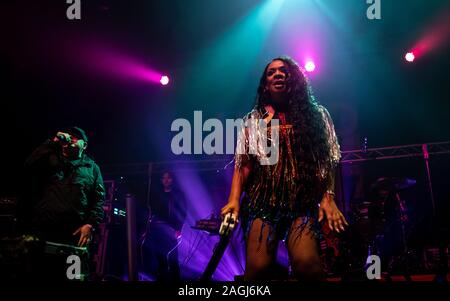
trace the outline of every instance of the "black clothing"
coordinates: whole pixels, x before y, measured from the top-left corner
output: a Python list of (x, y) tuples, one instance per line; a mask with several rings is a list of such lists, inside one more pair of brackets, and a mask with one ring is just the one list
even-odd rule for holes
[(180, 242), (176, 237), (175, 230), (166, 223), (154, 222), (150, 224), (143, 246), (144, 255), (143, 268), (158, 281), (176, 281), (180, 280), (180, 269), (178, 259), (178, 243)]
[(145, 255), (143, 264), (145, 269), (158, 280), (167, 281), (175, 281), (180, 280), (180, 272), (177, 249), (180, 243), (176, 233), (181, 231), (186, 215), (186, 202), (184, 196), (180, 191), (174, 190), (165, 193), (163, 190), (158, 190), (153, 193), (150, 203), (151, 216), (143, 244)]
[(70, 127), (65, 129), (61, 132), (64, 132), (70, 134), (71, 136), (75, 136), (76, 138), (84, 140), (86, 142), (88, 142), (88, 138), (84, 130), (78, 127)]
[(183, 195), (180, 191), (174, 190), (169, 192), (165, 192), (161, 190), (157, 190), (153, 195), (150, 201), (150, 206), (152, 218), (152, 222), (158, 221), (165, 222), (175, 230), (180, 231), (183, 225), (186, 214), (186, 206), (185, 199)]
[(71, 161), (63, 157), (60, 143), (48, 140), (37, 148), (25, 162), (25, 175), (24, 192), (19, 205), (19, 216), (24, 232), (35, 234), (42, 239), (63, 243), (74, 244), (78, 241), (79, 235), (73, 236), (73, 232), (83, 225), (90, 224), (95, 228), (103, 220), (103, 205), (105, 194), (105, 190), (100, 170), (96, 163), (85, 154), (79, 159)]

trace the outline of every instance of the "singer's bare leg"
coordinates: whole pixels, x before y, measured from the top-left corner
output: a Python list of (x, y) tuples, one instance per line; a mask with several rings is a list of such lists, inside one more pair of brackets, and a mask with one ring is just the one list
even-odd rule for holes
[(274, 236), (269, 242), (268, 237), (270, 232), (275, 230), (269, 225), (265, 224), (263, 228), (263, 223), (261, 219), (255, 219), (252, 224), (247, 241), (246, 266), (244, 276), (244, 280), (267, 280), (273, 277), (273, 270), (276, 259), (278, 246), (277, 241)]

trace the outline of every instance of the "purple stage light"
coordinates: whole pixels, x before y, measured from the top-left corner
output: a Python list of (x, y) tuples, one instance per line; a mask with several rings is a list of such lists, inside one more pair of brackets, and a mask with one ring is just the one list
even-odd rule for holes
[(169, 81), (169, 77), (165, 75), (163, 75), (162, 77), (161, 75), (160, 81), (161, 85), (168, 85)]
[(80, 65), (86, 70), (94, 74), (106, 77), (122, 80), (140, 81), (149, 83), (162, 84), (163, 75), (158, 71), (149, 66), (145, 61), (114, 48), (114, 46), (108, 46), (92, 43), (88, 45), (83, 45), (77, 48), (78, 55), (81, 59)]

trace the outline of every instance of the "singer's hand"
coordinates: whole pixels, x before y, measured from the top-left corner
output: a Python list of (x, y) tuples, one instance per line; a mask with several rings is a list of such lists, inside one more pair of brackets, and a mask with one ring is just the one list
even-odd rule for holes
[(239, 215), (239, 211), (240, 205), (239, 200), (229, 200), (229, 201), (221, 210), (221, 214), (222, 218), (225, 218), (226, 214), (231, 213), (235, 216), (236, 222), (238, 219)]
[(64, 144), (67, 144), (71, 142), (71, 138), (70, 134), (62, 132), (58, 132), (53, 140), (53, 141), (58, 142), (60, 142)]

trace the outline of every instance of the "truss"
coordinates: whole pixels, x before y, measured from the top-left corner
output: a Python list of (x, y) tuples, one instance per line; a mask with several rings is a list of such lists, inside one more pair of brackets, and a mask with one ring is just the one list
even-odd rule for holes
[[(228, 156), (226, 159), (222, 158), (205, 160), (195, 160), (156, 162), (125, 164), (107, 165), (102, 168), (104, 174), (110, 176), (122, 176), (147, 175), (153, 172), (160, 172), (168, 168), (175, 170), (215, 171), (219, 172), (233, 167), (232, 156)], [(373, 160), (378, 160), (393, 159), (411, 157), (422, 157), (427, 158), (431, 155), (450, 154), (450, 141), (444, 142), (386, 147), (380, 148), (369, 148), (366, 150), (360, 150), (342, 151), (341, 164)]]
[(341, 163), (348, 163), (372, 160), (378, 160), (402, 158), (411, 157), (421, 157), (428, 158), (429, 155), (446, 154), (450, 154), (450, 142), (440, 142), (436, 143), (420, 144), (411, 145), (387, 147), (379, 148), (375, 148), (364, 150), (342, 151)]

